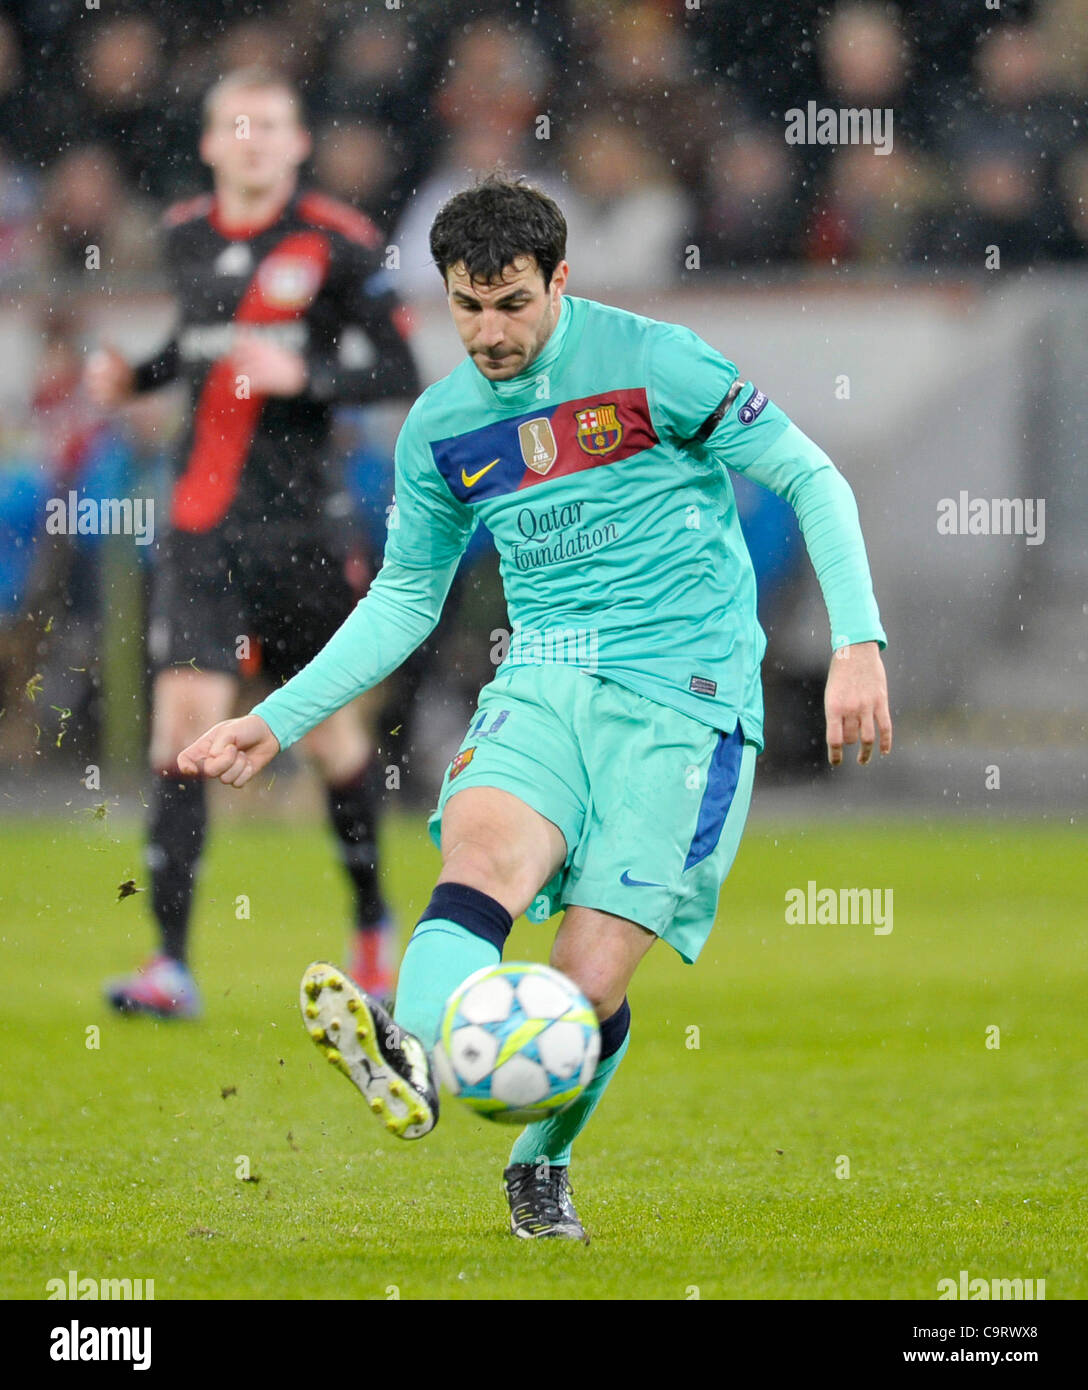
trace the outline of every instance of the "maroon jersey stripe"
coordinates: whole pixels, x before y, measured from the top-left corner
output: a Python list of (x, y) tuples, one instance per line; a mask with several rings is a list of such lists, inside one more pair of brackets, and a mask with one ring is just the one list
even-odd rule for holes
[[(550, 421), (557, 452), (555, 463), (543, 475), (528, 468), (518, 486), (519, 490), (592, 468), (624, 460), (657, 444), (659, 440), (652, 423), (645, 388), (626, 388), (566, 402), (552, 410)], [(609, 405), (613, 408), (618, 430), (606, 428)]]

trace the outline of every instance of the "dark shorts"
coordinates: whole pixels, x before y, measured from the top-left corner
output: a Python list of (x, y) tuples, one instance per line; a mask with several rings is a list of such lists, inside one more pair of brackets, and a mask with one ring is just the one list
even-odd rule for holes
[(198, 670), (240, 675), (260, 672), (277, 683), (290, 678), (318, 652), (355, 607), (361, 592), (346, 577), (347, 556), (321, 536), (270, 537), (267, 529), (259, 535), (228, 537), (219, 532), (193, 534), (176, 531), (165, 538), (154, 572), (149, 615), (148, 656), (153, 670), (188, 665)]

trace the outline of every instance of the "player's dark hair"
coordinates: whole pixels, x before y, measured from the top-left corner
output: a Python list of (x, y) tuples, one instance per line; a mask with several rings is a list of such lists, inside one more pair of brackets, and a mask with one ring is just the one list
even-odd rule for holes
[(205, 94), (202, 105), (203, 128), (207, 129), (212, 122), (215, 106), (220, 97), (232, 91), (273, 90), (282, 91), (290, 98), (300, 125), (305, 125), (305, 115), (299, 90), (289, 77), (268, 67), (254, 65), (235, 69), (219, 79)]
[(470, 279), (490, 284), (500, 281), (505, 269), (520, 256), (534, 256), (547, 287), (566, 252), (567, 225), (562, 212), (550, 197), (519, 179), (512, 179), (503, 173), (492, 173), (474, 186), (455, 195), (439, 211), (430, 230), (430, 250), (445, 284), (448, 268), (463, 262)]

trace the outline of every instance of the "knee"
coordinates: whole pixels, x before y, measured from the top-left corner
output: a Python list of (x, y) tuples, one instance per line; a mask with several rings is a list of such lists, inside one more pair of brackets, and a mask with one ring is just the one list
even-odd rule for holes
[(458, 882), (477, 889), (500, 901), (514, 917), (525, 910), (539, 890), (535, 872), (497, 837), (482, 838), (464, 837), (445, 849), (439, 882)]

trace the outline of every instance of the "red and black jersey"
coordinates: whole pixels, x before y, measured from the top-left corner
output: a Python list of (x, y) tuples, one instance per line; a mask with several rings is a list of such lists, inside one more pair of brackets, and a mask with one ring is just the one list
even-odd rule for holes
[[(242, 529), (265, 523), (316, 523), (332, 486), (326, 458), (334, 406), (416, 395), (421, 385), (403, 330), (403, 312), (383, 276), (380, 232), (363, 214), (320, 193), (296, 192), (273, 222), (259, 227), (224, 230), (211, 194), (171, 207), (164, 220), (167, 262), (180, 306), (174, 337), (160, 354), (135, 368), (135, 390), (146, 391), (180, 377), (188, 383), (193, 412), (181, 447), (171, 509), (171, 525), (184, 532), (206, 532), (225, 524)], [(301, 395), (286, 398), (250, 394), (229, 359), (234, 335), (242, 326), (303, 354), (308, 366), (309, 383)]]

